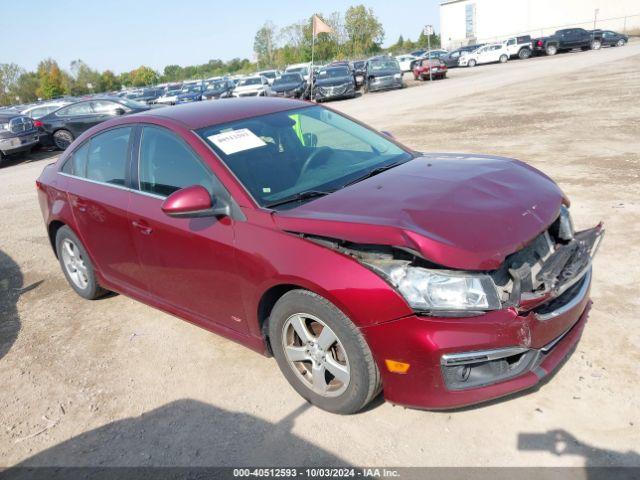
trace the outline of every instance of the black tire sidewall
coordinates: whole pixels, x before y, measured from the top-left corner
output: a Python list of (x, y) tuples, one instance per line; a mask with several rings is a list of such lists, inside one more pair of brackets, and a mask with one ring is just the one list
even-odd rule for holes
[(65, 129), (60, 129), (55, 132), (52, 136), (53, 143), (55, 147), (61, 150), (66, 150), (58, 146), (56, 142), (56, 134), (63, 133), (69, 135), (71, 141), (69, 145), (70, 147), (70, 145), (75, 139), (72, 133), (69, 131)]
[[(327, 300), (312, 292), (305, 290), (292, 290), (281, 297), (272, 310), (269, 322), (269, 339), (274, 356), (282, 373), (294, 389), (309, 402), (329, 412), (341, 414), (350, 414), (361, 410), (379, 391), (380, 380), (378, 371), (368, 346), (358, 329), (342, 312)], [(338, 397), (324, 397), (315, 393), (305, 385), (293, 370), (284, 352), (282, 344), (282, 330), (287, 318), (298, 313), (307, 313), (318, 317), (330, 327), (338, 337), (347, 354), (350, 370), (350, 382), (345, 392)]]
[[(67, 226), (63, 226), (57, 231), (55, 240), (56, 250), (60, 265), (65, 276), (70, 286), (75, 290), (77, 294), (86, 299), (92, 300), (101, 296), (106, 292), (100, 286), (97, 281), (93, 265), (87, 252), (82, 243), (72, 230)], [(82, 289), (77, 286), (70, 277), (64, 264), (61, 252), (62, 250), (62, 242), (67, 238), (74, 242), (74, 243), (80, 251), (87, 269), (88, 284), (86, 288)]]

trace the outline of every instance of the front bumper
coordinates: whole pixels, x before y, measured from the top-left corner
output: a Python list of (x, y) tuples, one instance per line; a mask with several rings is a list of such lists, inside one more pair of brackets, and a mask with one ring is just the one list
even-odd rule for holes
[(368, 88), (370, 92), (385, 90), (402, 88), (404, 85), (401, 77), (397, 78), (391, 76), (389, 77), (377, 77), (376, 79), (369, 82)]
[[(381, 373), (385, 398), (391, 403), (426, 409), (451, 409), (487, 401), (533, 387), (554, 370), (572, 350), (577, 343), (587, 320), (590, 305), (589, 294), (591, 278), (590, 268), (572, 290), (567, 290), (565, 300), (554, 304), (554, 310), (541, 308), (520, 314), (514, 307), (474, 317), (464, 318), (426, 317), (415, 315), (362, 329)], [(386, 366), (386, 359), (411, 365), (405, 374), (391, 373)], [(472, 364), (476, 370), (471, 369), (466, 381), (463, 374), (456, 378), (456, 369)], [(510, 356), (504, 358), (505, 350)]]
[(343, 85), (327, 87), (314, 87), (313, 97), (317, 100), (327, 100), (344, 98), (349, 97), (353, 97), (355, 94), (355, 88), (354, 84), (349, 84), (347, 85)]
[(38, 142), (39, 134), (33, 131), (25, 134), (22, 134), (0, 139), (0, 151), (5, 154), (12, 154), (26, 151), (35, 146)]

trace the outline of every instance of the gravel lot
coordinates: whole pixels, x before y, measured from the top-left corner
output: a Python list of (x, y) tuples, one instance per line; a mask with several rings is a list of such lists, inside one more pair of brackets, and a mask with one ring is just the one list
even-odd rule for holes
[(0, 465), (285, 465), (338, 464), (398, 466), (640, 465), (640, 350), (640, 68), (640, 41), (624, 47), (451, 71), (448, 79), (393, 92), (373, 94), (331, 105), (393, 134), (415, 149), (507, 155), (529, 162), (554, 178), (573, 201), (572, 213), (578, 228), (587, 228), (604, 219), (608, 233), (596, 260), (590, 320), (578, 348), (552, 379), (536, 390), (490, 404), (452, 412), (426, 412), (395, 407), (379, 400), (361, 415), (338, 417), (308, 406), (287, 384), (274, 362), (229, 341), (120, 295), (93, 302), (84, 301), (68, 287), (48, 243), (36, 199), (34, 180), (55, 154), (41, 153), (13, 160), (0, 170), (0, 454)]

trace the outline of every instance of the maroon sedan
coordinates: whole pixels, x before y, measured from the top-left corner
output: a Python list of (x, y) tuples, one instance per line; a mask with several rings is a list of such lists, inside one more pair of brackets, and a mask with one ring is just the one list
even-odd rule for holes
[(446, 64), (442, 61), (438, 59), (425, 59), (417, 62), (415, 65), (412, 72), (415, 80), (441, 79), (446, 78), (447, 70), (448, 70)]
[(382, 391), (389, 402), (421, 408), (451, 408), (488, 400), (534, 386), (557, 366), (577, 342), (587, 319), (592, 258), (603, 232), (601, 226), (574, 233), (566, 198), (556, 184), (542, 173), (519, 161), (490, 156), (418, 153), (342, 114), (307, 102), (272, 98), (197, 103), (122, 117), (98, 125), (77, 138), (56, 163), (46, 167), (37, 182), (39, 200), (50, 241), (71, 287), (85, 299), (95, 299), (109, 290), (125, 294), (243, 344), (265, 355), (273, 355), (286, 378), (300, 395), (321, 408), (338, 413), (357, 412)]

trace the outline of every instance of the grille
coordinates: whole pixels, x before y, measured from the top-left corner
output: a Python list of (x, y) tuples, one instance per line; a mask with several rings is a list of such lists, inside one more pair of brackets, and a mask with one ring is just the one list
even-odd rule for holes
[(10, 130), (12, 133), (17, 134), (32, 130), (34, 127), (33, 121), (27, 117), (16, 117), (11, 120), (9, 124)]

